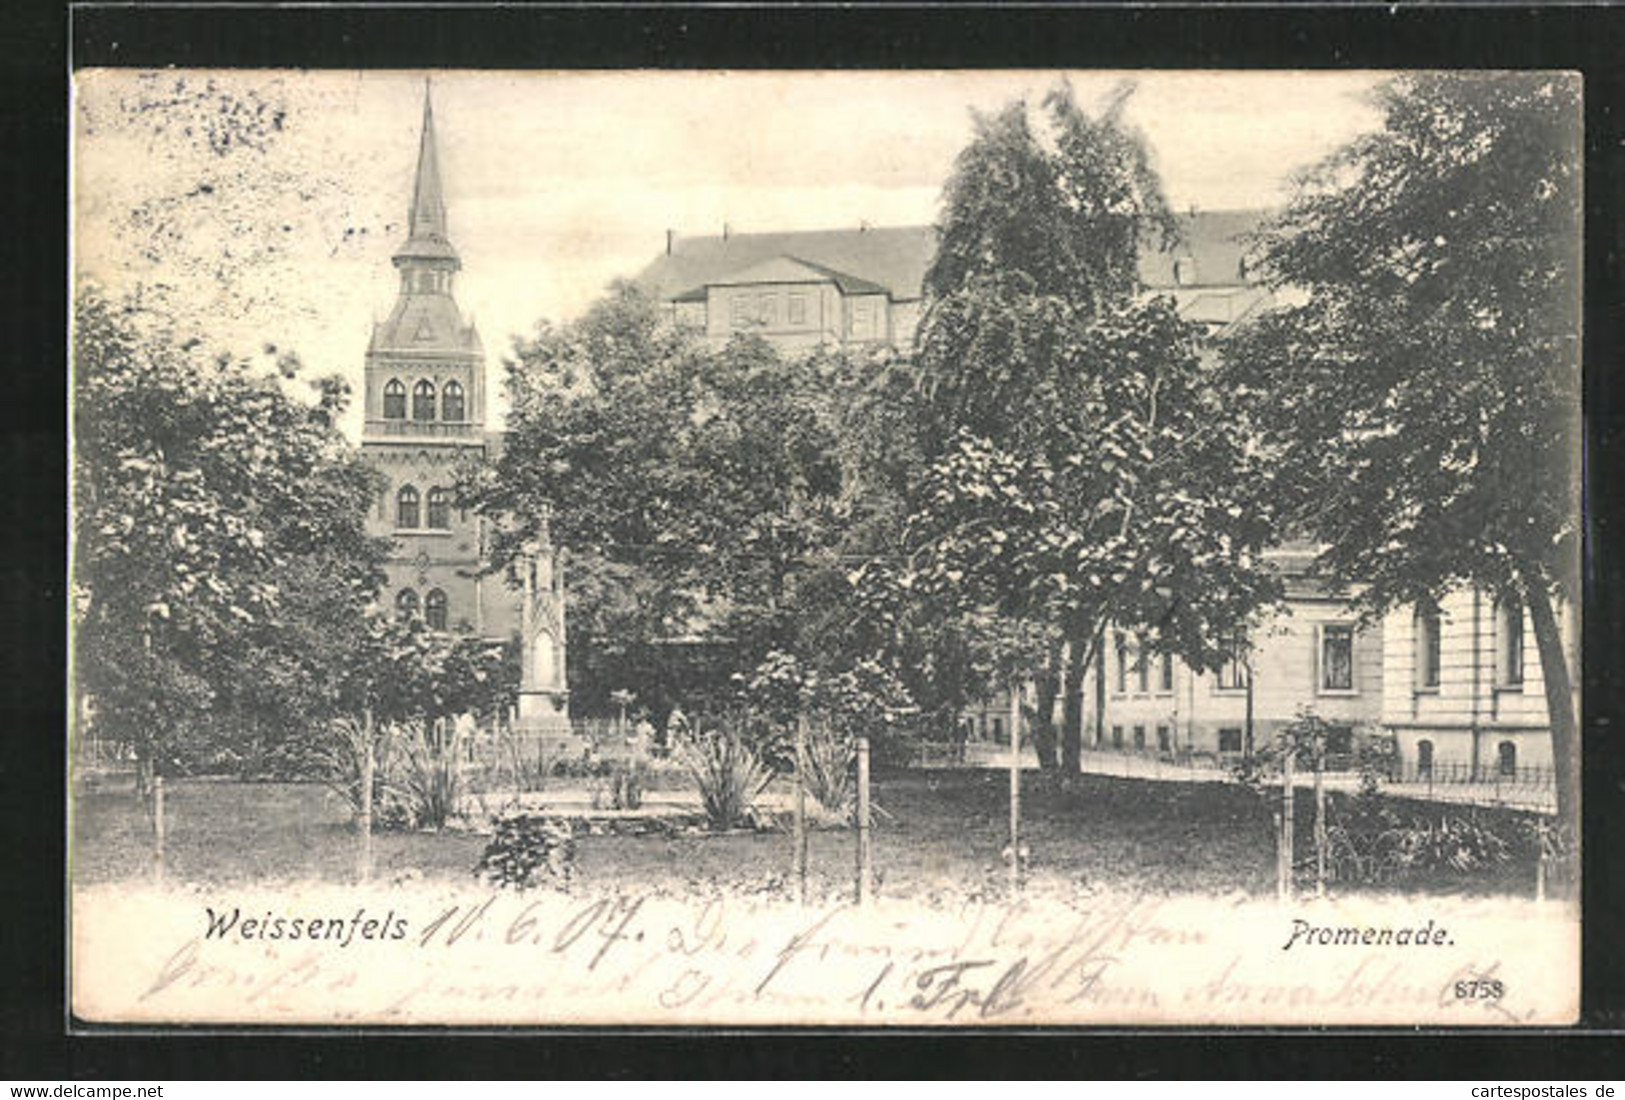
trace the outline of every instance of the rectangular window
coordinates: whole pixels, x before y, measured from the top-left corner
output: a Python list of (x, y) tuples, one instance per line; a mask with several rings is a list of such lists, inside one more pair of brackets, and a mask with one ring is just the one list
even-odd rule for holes
[(778, 300), (775, 294), (764, 294), (758, 297), (757, 306), (757, 319), (759, 323), (768, 326), (773, 326), (777, 324), (777, 308)]
[(750, 321), (748, 310), (749, 300), (742, 294), (736, 293), (730, 298), (731, 322), (733, 328), (742, 328)]
[(1353, 626), (1345, 624), (1323, 624), (1321, 631), (1321, 648), (1320, 685), (1322, 691), (1350, 691), (1354, 690), (1353, 669)]
[[(1149, 693), (1149, 648), (1146, 636), (1142, 634), (1137, 637), (1135, 649), (1136, 655), (1135, 665), (1136, 689), (1140, 694)], [(1143, 743), (1143, 728), (1142, 731), (1141, 729)]]
[(1239, 728), (1222, 728), (1218, 731), (1219, 753), (1224, 754), (1238, 754), (1242, 752), (1242, 745), (1243, 731)]
[(1159, 724), (1156, 728), (1158, 750), (1162, 752), (1168, 752), (1171, 748), (1171, 737), (1170, 726), (1163, 724)]
[(859, 300), (853, 303), (850, 324), (850, 335), (855, 338), (868, 338), (873, 336), (874, 328), (874, 303)]
[(1341, 725), (1332, 725), (1327, 729), (1325, 747), (1326, 754), (1341, 766), (1346, 764), (1353, 751), (1353, 730), (1351, 726)]
[(1115, 748), (1122, 748), (1123, 744), (1123, 727), (1120, 725), (1112, 725), (1112, 743)]
[(1232, 636), (1223, 643), (1226, 656), (1220, 665), (1217, 675), (1217, 688), (1224, 691), (1243, 690), (1247, 687), (1247, 677), (1244, 642), (1239, 636)]
[(1168, 652), (1161, 653), (1158, 687), (1160, 693), (1169, 693), (1173, 692), (1174, 671), (1173, 654)]
[(1499, 606), (1497, 627), (1498, 643), (1498, 677), (1500, 686), (1511, 688), (1521, 688), (1524, 680), (1523, 615), (1522, 604), (1515, 600), (1505, 600)]
[(1115, 690), (1118, 695), (1127, 694), (1127, 684), (1128, 656), (1126, 637), (1119, 631), (1115, 636), (1116, 671)]
[(995, 741), (1002, 740), (1003, 734), (1003, 720), (996, 717), (992, 719), (992, 736)]
[(1438, 607), (1432, 604), (1423, 604), (1418, 606), (1415, 625), (1416, 633), (1416, 647), (1417, 685), (1420, 690), (1436, 690), (1440, 684), (1441, 646), (1440, 613)]
[(1146, 743), (1146, 728), (1142, 725), (1135, 725), (1133, 728), (1133, 747), (1137, 750), (1144, 750)]
[(788, 322), (793, 325), (802, 325), (806, 323), (806, 296), (802, 294), (791, 294), (788, 299)]

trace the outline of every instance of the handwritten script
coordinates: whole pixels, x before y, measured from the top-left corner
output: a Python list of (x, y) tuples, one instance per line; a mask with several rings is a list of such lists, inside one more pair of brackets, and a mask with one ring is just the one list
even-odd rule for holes
[[(944, 910), (891, 899), (863, 908), (845, 902), (809, 907), (747, 897), (678, 898), (630, 893), (591, 895), (498, 893), (420, 885), (358, 892), (320, 885), (238, 898), (107, 885), (74, 896), (74, 1005), (86, 1020), (160, 1022), (617, 1024), (799, 1023), (915, 1026), (1238, 1022), (1532, 1024), (1571, 1020), (1577, 1006), (1578, 924), (1571, 914), (1513, 902), (1464, 904), (1423, 913), (1405, 899), (1319, 905), (1309, 916), (1249, 900), (1103, 895), (1084, 901), (966, 902)], [(1420, 952), (1374, 941), (1320, 951), (1282, 953), (1280, 930), (1311, 919), (1318, 927), (1450, 925), (1449, 939)]]

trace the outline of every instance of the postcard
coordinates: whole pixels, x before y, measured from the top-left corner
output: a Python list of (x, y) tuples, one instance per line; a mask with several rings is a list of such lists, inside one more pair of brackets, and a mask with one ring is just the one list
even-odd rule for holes
[(965, 1027), (1267, 1025), (1535, 1026), (1579, 1018), (1580, 78), (1559, 72), (92, 70), (74, 73), (69, 937), (70, 1005), (79, 1025)]

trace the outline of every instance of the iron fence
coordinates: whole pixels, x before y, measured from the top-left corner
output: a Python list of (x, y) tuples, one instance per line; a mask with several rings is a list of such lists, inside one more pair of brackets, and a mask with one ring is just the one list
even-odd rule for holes
[[(1498, 762), (1473, 767), (1470, 763), (1440, 761), (1422, 768), (1412, 762), (1381, 767), (1372, 772), (1380, 789), (1396, 795), (1434, 801), (1494, 805), (1549, 811), (1555, 807), (1555, 774), (1551, 766), (1501, 767)], [(1204, 782), (1228, 779), (1245, 760), (1244, 754), (1184, 748), (1137, 750), (1112, 746), (1084, 746), (1081, 756), (1082, 773), (1155, 780)], [(917, 769), (935, 770), (1009, 767), (1009, 745), (994, 742), (970, 740), (962, 742), (914, 742), (907, 765)], [(1358, 790), (1364, 777), (1354, 754), (1329, 754), (1320, 778), (1329, 789)], [(1300, 761), (1293, 780), (1297, 786), (1313, 785), (1315, 773), (1312, 763)], [(1025, 769), (1038, 768), (1037, 758), (1029, 743), (1021, 747), (1020, 766)], [(1279, 766), (1269, 763), (1262, 775), (1279, 778)]]

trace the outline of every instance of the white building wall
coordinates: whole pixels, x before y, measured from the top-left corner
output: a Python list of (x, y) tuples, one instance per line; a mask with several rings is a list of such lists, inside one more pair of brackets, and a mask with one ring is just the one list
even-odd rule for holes
[[(1395, 736), (1403, 766), (1410, 772), (1423, 760), (1422, 742), (1431, 743), (1434, 766), (1457, 767), (1491, 776), (1500, 765), (1503, 742), (1514, 747), (1516, 768), (1550, 768), (1552, 759), (1543, 672), (1527, 610), (1522, 613), (1522, 684), (1508, 683), (1505, 671), (1505, 622), (1492, 597), (1481, 590), (1462, 587), (1440, 601), (1440, 677), (1436, 689), (1420, 683), (1422, 641), (1415, 608), (1397, 609), (1386, 617), (1384, 661), (1390, 672), (1384, 697), (1382, 723)], [(1567, 636), (1570, 616), (1560, 615)]]

